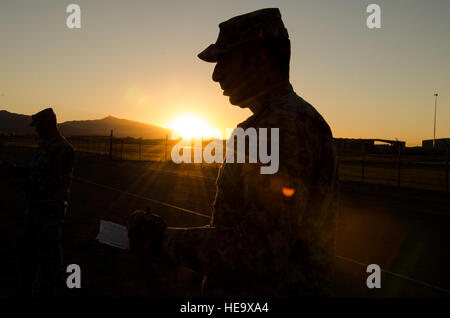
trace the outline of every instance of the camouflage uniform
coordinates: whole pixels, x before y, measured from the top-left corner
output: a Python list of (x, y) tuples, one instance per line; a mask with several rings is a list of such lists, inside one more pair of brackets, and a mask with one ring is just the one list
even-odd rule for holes
[(294, 93), (290, 83), (276, 89), (266, 98), (264, 109), (238, 126), (244, 128), (280, 128), (280, 162), (279, 171), (272, 175), (260, 173), (260, 166), (256, 164), (225, 163), (221, 167), (217, 181), (217, 189), (211, 225), (199, 228), (169, 228), (166, 233), (164, 245), (165, 252), (174, 260), (207, 275), (207, 293), (214, 295), (268, 295), (281, 296), (304, 295), (326, 295), (331, 273), (336, 231), (337, 195), (338, 182), (336, 156), (330, 128), (319, 113), (308, 103)]
[(61, 270), (62, 263), (61, 246), (61, 227), (68, 203), (74, 158), (73, 148), (64, 137), (58, 134), (50, 140), (42, 139), (37, 148), (30, 165), (28, 196), (28, 209), (25, 216), (25, 232), (22, 253), (22, 292), (29, 293), (32, 289), (33, 295), (39, 297), (54, 296), (55, 289)]

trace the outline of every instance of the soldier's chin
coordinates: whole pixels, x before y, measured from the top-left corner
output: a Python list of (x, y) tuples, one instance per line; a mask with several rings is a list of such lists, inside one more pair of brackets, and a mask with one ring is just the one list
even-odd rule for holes
[(243, 108), (249, 108), (252, 102), (253, 98), (252, 97), (244, 96), (246, 97), (241, 96), (237, 96), (231, 95), (229, 98), (230, 103), (233, 105)]
[(229, 100), (231, 104), (239, 107), (244, 108), (248, 107), (248, 106), (246, 102), (247, 100), (248, 102), (248, 98), (246, 97), (241, 96), (236, 94), (231, 94), (230, 93)]

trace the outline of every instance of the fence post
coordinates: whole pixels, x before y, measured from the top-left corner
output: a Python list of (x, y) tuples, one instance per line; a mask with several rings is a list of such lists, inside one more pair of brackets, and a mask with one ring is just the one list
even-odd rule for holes
[(139, 161), (141, 161), (141, 154), (142, 142), (142, 138), (139, 138)]
[(398, 179), (397, 186), (400, 187), (400, 183), (401, 173), (400, 174), (401, 168), (400, 170), (401, 166), (401, 147), (400, 143), (397, 143), (399, 153), (398, 158)]
[(113, 132), (112, 128), (110, 132), (109, 145), (109, 155), (112, 160), (113, 155), (112, 151), (113, 145)]
[(120, 157), (121, 162), (123, 159), (123, 145), (124, 141), (122, 137), (121, 142), (121, 144)]
[(164, 160), (166, 163), (167, 159), (167, 152), (168, 140), (168, 136), (166, 133), (165, 146), (165, 154), (164, 156), (165, 160)]
[(190, 162), (193, 163), (194, 163), (194, 146), (195, 146), (194, 142), (194, 138), (191, 138), (190, 143), (190, 157), (191, 155)]
[(364, 141), (363, 146), (363, 150), (362, 167), (362, 184), (364, 184), (365, 180), (365, 166), (366, 160), (365, 156), (366, 152), (366, 145)]
[(447, 144), (446, 153), (446, 193), (448, 193), (448, 184), (449, 168), (449, 144)]

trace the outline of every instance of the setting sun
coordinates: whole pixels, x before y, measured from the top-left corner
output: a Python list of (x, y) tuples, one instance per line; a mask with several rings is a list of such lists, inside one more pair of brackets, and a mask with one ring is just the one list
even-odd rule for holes
[(202, 118), (198, 116), (194, 115), (184, 115), (174, 119), (174, 120), (167, 126), (173, 130), (173, 134), (172, 139), (177, 139), (179, 136), (185, 139), (200, 138), (200, 137), (213, 138), (211, 137), (221, 138), (221, 132), (216, 128), (214, 128), (209, 124)]

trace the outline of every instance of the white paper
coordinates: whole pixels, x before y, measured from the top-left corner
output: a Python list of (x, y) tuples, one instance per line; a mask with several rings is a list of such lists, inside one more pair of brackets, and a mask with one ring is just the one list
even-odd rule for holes
[(129, 249), (129, 244), (128, 231), (125, 226), (108, 221), (100, 220), (100, 229), (96, 239), (101, 243), (122, 249)]

